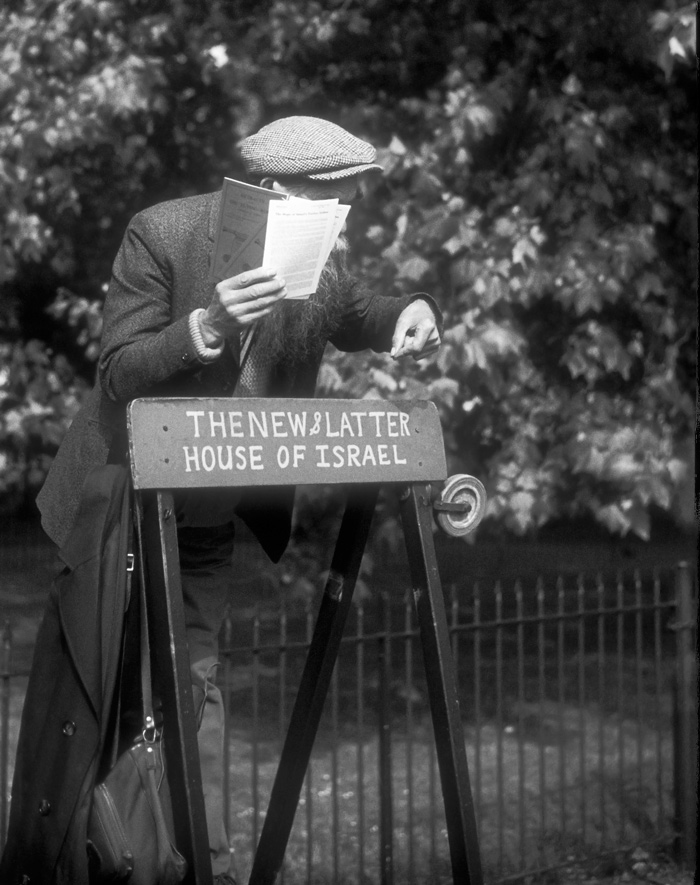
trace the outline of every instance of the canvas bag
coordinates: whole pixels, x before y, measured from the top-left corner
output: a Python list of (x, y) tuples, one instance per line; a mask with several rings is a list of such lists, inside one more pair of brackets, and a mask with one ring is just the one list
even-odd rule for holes
[(128, 882), (132, 885), (177, 885), (184, 879), (187, 869), (186, 861), (171, 842), (170, 798), (163, 755), (162, 732), (155, 727), (152, 698), (151, 665), (140, 527), (140, 515), (136, 506), (133, 514), (138, 533), (140, 621), (140, 660), (143, 713), (143, 731), (135, 743), (117, 759), (104, 779), (94, 787), (92, 806), (88, 823), (87, 842), (91, 884)]

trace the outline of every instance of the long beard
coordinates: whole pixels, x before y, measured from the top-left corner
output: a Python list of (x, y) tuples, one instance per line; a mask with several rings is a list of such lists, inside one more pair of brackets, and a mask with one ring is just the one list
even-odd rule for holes
[(283, 362), (290, 367), (306, 361), (321, 353), (329, 338), (340, 325), (346, 292), (351, 284), (351, 278), (346, 267), (347, 242), (344, 237), (339, 237), (321, 274), (316, 292), (305, 300), (286, 300), (261, 322), (256, 335), (256, 345), (270, 362)]

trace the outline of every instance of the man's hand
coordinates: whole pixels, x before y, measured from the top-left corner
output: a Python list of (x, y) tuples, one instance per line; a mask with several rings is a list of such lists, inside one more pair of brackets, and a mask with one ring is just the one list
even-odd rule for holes
[(440, 343), (440, 338), (435, 315), (427, 302), (421, 299), (417, 299), (408, 305), (399, 316), (392, 340), (391, 356), (395, 358), (410, 354), (417, 360), (429, 356), (438, 350)]
[(208, 346), (216, 346), (225, 338), (248, 327), (257, 320), (269, 314), (286, 295), (285, 281), (279, 278), (274, 270), (259, 268), (247, 271), (222, 281), (216, 285), (212, 301), (200, 319), (200, 325), (204, 342)]

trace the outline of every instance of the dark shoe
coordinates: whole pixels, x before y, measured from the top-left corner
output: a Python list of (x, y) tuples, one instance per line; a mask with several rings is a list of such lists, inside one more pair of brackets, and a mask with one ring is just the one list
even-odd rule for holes
[(232, 875), (228, 873), (223, 873), (225, 874), (220, 874), (214, 877), (214, 885), (237, 885), (237, 881)]

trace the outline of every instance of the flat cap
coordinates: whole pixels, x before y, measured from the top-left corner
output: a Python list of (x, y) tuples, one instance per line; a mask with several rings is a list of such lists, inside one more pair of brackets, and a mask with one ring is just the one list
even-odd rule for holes
[(357, 138), (336, 124), (318, 118), (306, 116), (294, 116), (284, 118), (269, 124), (238, 143), (247, 174), (255, 176), (298, 177), (318, 181), (329, 181), (347, 178), (366, 171), (383, 169), (375, 162), (376, 152), (372, 145)]

